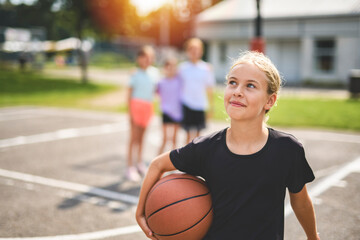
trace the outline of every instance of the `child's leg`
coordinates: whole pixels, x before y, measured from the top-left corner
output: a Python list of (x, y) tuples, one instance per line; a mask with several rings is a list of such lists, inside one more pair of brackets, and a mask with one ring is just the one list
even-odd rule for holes
[(190, 143), (194, 138), (198, 136), (198, 134), (197, 136), (198, 132), (194, 130), (188, 130), (187, 133), (187, 138), (186, 142), (187, 140), (186, 144)]
[(146, 128), (138, 126), (136, 126), (136, 137), (137, 141), (136, 142), (138, 147), (137, 158), (137, 162), (138, 164), (142, 162), (142, 155), (143, 141), (144, 135)]
[(198, 137), (200, 136), (200, 130), (196, 130), (194, 139), (196, 137)]
[(173, 129), (172, 144), (173, 142), (172, 146), (172, 149), (176, 149), (177, 133), (179, 128), (179, 124), (175, 124), (177, 123), (173, 124)]
[(191, 130), (187, 130), (186, 133), (186, 141), (185, 145), (186, 145), (191, 142), (192, 139), (191, 134)]
[(162, 126), (163, 132), (163, 140), (161, 145), (159, 149), (159, 155), (164, 152), (165, 147), (167, 140), (167, 136), (168, 124), (163, 124), (163, 128)]
[(135, 131), (134, 127), (135, 127), (133, 123), (131, 121), (130, 123), (130, 135), (129, 140), (128, 151), (127, 166), (129, 167), (133, 165), (133, 151), (135, 140), (135, 134), (134, 130)]
[(131, 123), (130, 126), (130, 135), (128, 153), (127, 166), (125, 175), (128, 180), (133, 181), (139, 181), (140, 179), (140, 177), (134, 165), (133, 159), (133, 155), (134, 151), (138, 146), (137, 141), (137, 134), (136, 125), (133, 123)]
[(137, 126), (136, 129), (136, 136), (138, 149), (137, 150), (137, 162), (136, 166), (137, 170), (140, 175), (144, 176), (147, 170), (146, 167), (143, 162), (142, 159), (143, 142), (146, 129), (145, 127)]

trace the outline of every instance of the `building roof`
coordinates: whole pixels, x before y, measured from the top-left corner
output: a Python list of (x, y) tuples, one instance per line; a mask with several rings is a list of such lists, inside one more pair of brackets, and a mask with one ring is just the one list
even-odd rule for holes
[[(315, 17), (331, 16), (354, 15), (360, 15), (360, 0), (260, 0), (260, 6), (261, 16), (266, 19), (274, 18)], [(198, 22), (229, 21), (253, 19), (256, 15), (256, 0), (225, 0), (212, 7), (207, 9), (198, 15)]]

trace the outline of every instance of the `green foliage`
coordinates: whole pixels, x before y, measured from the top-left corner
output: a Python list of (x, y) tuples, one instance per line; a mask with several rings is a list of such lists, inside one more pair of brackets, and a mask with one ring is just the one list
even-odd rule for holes
[(87, 107), (82, 104), (83, 99), (94, 97), (112, 90), (116, 87), (111, 86), (94, 84), (81, 84), (76, 80), (54, 79), (50, 79), (38, 74), (30, 72), (25, 72), (23, 73), (14, 71), (0, 70), (0, 106), (25, 105), (40, 105), (74, 107)]

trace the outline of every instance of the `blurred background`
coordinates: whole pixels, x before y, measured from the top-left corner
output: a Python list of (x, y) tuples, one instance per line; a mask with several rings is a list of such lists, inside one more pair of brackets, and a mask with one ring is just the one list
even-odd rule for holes
[[(280, 71), (284, 81), (276, 107), (271, 110), (268, 124), (294, 134), (304, 144), (309, 162), (317, 178), (312, 187), (312, 195), (318, 215), (319, 229), (323, 240), (334, 239), (358, 240), (360, 235), (359, 219), (360, 157), (360, 0), (112, 0), (0, 0), (0, 202), (0, 237), (23, 237), (56, 236), (47, 239), (146, 239), (137, 227), (134, 215), (140, 184), (123, 181), (122, 176), (126, 161), (126, 148), (128, 143), (127, 88), (129, 77), (135, 67), (135, 57), (138, 49), (145, 44), (153, 46), (156, 51), (155, 66), (162, 68), (163, 61), (169, 54), (177, 56), (180, 61), (185, 59), (183, 44), (191, 37), (198, 37), (204, 41), (205, 46), (203, 59), (211, 64), (216, 75), (215, 112), (206, 131), (218, 130), (228, 125), (223, 103), (224, 80), (232, 61), (243, 50), (259, 50), (268, 55)], [(152, 122), (147, 135), (144, 161), (148, 164), (155, 155), (161, 141), (161, 122), (157, 115)], [(287, 206), (285, 221), (285, 240), (304, 240), (304, 233)], [(98, 234), (82, 235), (82, 233), (102, 231)], [(154, 101), (159, 114), (159, 100)], [(74, 234), (65, 238), (60, 236)]]
[(194, 35), (195, 16), (203, 10), (216, 4), (220, 0), (197, 1), (189, 0), (164, 1), (166, 0), (152, 1), (126, 0), (89, 0), (85, 1), (63, 0), (31, 0), (25, 1), (1, 0), (0, 5), (0, 32), (1, 58), (2, 64), (14, 63), (24, 61), (32, 68), (40, 70), (47, 65), (67, 66), (86, 65), (104, 67), (119, 67), (133, 62), (135, 54), (141, 45), (147, 44), (155, 46), (159, 53), (168, 50), (172, 51), (181, 49), (185, 40)]
[[(263, 51), (270, 56), (282, 73), (288, 85), (301, 85), (345, 88), (349, 84), (348, 79), (352, 69), (360, 68), (359, 29), (359, 1), (354, 0), (338, 1), (315, 1), (306, 0), (302, 2), (281, 0), (274, 1), (238, 0), (165, 0), (151, 1), (129, 0), (0, 0), (0, 44), (2, 65), (11, 62), (26, 62), (34, 69), (42, 69), (48, 62), (59, 66), (68, 65), (82, 65), (116, 67), (134, 61), (134, 53), (143, 43), (155, 46), (159, 54), (158, 61), (169, 51), (180, 51), (186, 39), (195, 36), (204, 40), (206, 49), (204, 58), (214, 65), (217, 79), (221, 80), (226, 73), (232, 58), (236, 57), (239, 51), (251, 48), (250, 43), (254, 37), (263, 37), (264, 44)], [(261, 12), (260, 22), (255, 22), (258, 15), (256, 1)]]
[[(283, 76), (284, 88), (283, 95), (292, 97), (300, 95), (325, 98), (332, 101), (331, 106), (318, 99), (311, 105), (313, 109), (305, 109), (293, 112), (301, 112), (297, 122), (279, 113), (281, 109), (275, 110), (271, 122), (276, 125), (299, 125), (359, 130), (360, 120), (357, 101), (360, 90), (360, 20), (360, 0), (303, 1), (271, 0), (159, 0), (155, 1), (137, 0), (0, 0), (0, 63), (2, 74), (2, 95), (0, 106), (19, 105), (24, 104), (66, 106), (115, 111), (127, 109), (123, 102), (124, 94), (119, 90), (127, 84), (129, 74), (134, 65), (135, 55), (140, 46), (147, 44), (153, 46), (157, 53), (155, 65), (161, 67), (163, 58), (174, 53), (180, 60), (184, 60), (183, 45), (189, 37), (198, 37), (204, 41), (205, 47), (204, 59), (212, 64), (219, 87), (223, 86), (224, 78), (234, 58), (243, 50), (257, 50), (262, 51), (271, 58)], [(345, 114), (347, 120), (334, 120), (334, 110), (338, 105), (339, 111)], [(221, 100), (215, 118), (224, 119)], [(113, 95), (98, 99), (93, 97), (112, 91)], [(324, 117), (314, 116), (314, 112), (324, 112)], [(49, 83), (47, 78), (63, 80)], [(289, 100), (284, 98), (284, 111)], [(56, 97), (56, 93), (61, 94), (61, 98)], [(300, 101), (298, 106), (306, 106)], [(44, 93), (40, 98), (39, 92)], [(218, 93), (221, 97), (221, 88)]]

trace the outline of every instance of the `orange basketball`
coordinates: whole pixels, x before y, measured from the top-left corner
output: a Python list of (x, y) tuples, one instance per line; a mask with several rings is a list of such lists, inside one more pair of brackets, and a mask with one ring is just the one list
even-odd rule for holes
[(157, 239), (162, 240), (199, 240), (203, 238), (207, 232), (211, 224), (213, 216), (212, 202), (209, 190), (203, 180), (194, 176), (187, 174), (170, 174), (157, 182), (148, 194), (145, 205), (145, 214), (147, 222)]

